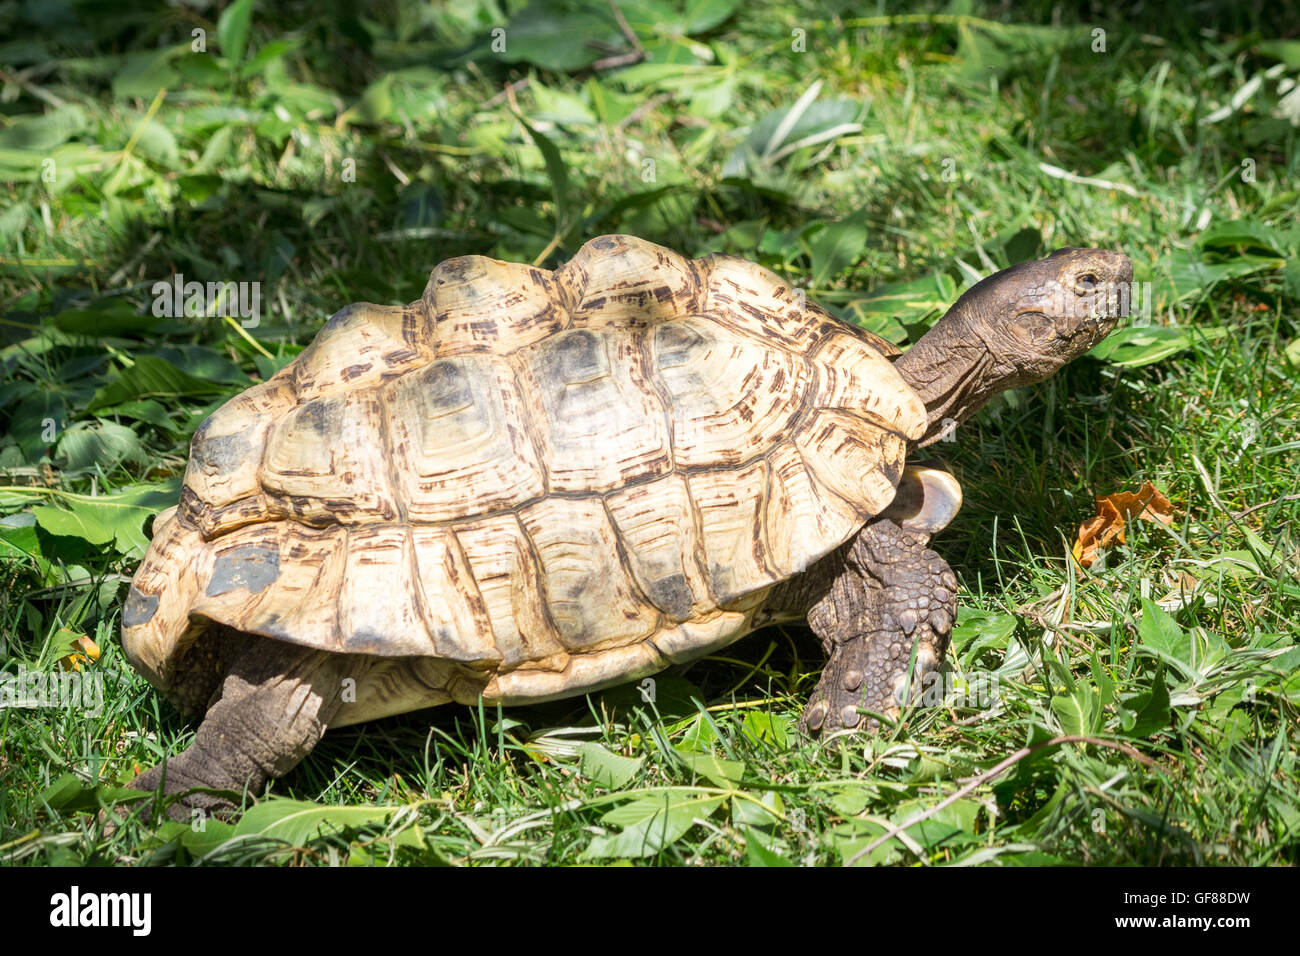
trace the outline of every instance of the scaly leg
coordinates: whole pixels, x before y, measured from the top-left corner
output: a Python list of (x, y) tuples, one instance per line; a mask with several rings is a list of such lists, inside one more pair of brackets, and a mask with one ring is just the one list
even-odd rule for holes
[[(949, 566), (926, 546), (927, 535), (900, 527), (889, 518), (878, 518), (866, 526), (850, 544), (829, 558), (833, 580), (808, 613), (809, 624), (822, 641), (829, 660), (799, 724), (806, 733), (828, 734), (860, 725), (859, 707), (894, 718), (899, 713), (914, 646), (917, 658), (910, 682), (909, 700), (919, 698), (926, 676), (938, 669), (946, 651), (956, 610), (956, 580)], [(877, 729), (880, 721), (870, 717), (866, 729)]]
[[(155, 791), (161, 783), (169, 795), (200, 787), (258, 794), (270, 778), (278, 778), (293, 768), (315, 747), (342, 702), (343, 679), (350, 677), (359, 681), (368, 665), (363, 659), (319, 651), (268, 639), (252, 641), (233, 663), (222, 684), (219, 698), (209, 707), (191, 745), (180, 754), (138, 776), (128, 786), (143, 791)], [(187, 820), (193, 808), (225, 816), (239, 807), (227, 799), (204, 793), (191, 793), (171, 805), (167, 813), (174, 819)]]

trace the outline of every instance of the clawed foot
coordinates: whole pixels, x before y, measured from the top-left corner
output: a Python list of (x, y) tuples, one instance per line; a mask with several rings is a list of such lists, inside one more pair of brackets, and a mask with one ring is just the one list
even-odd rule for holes
[[(898, 716), (907, 686), (912, 643), (898, 635), (892, 643), (886, 643), (891, 635), (881, 634), (874, 640), (866, 636), (836, 647), (800, 721), (800, 729), (806, 734), (828, 736), (839, 731), (861, 728), (873, 732), (880, 729), (880, 719), (860, 712), (867, 711), (892, 719)], [(909, 699), (917, 699), (924, 676), (939, 667), (939, 660), (928, 640), (919, 646)]]
[(956, 579), (939, 557), (924, 547), (923, 539), (884, 521), (865, 530), (847, 555), (846, 570), (809, 614), (810, 623), (830, 650), (829, 661), (801, 719), (799, 728), (808, 735), (829, 735), (845, 729), (880, 730), (880, 718), (861, 713), (867, 711), (894, 720), (905, 702), (919, 702), (943, 661), (956, 611)]
[[(240, 807), (227, 797), (196, 788), (213, 789), (211, 784), (198, 778), (188, 771), (184, 753), (168, 761), (165, 783), (167, 795), (184, 794), (179, 798), (169, 803), (164, 811), (167, 818), (182, 822), (192, 822), (196, 812), (206, 817), (220, 819), (232, 817), (238, 814)], [(128, 788), (154, 794), (163, 780), (163, 769), (160, 764), (146, 771), (127, 784)], [(153, 801), (146, 801), (141, 811), (142, 819), (148, 821), (152, 815)]]

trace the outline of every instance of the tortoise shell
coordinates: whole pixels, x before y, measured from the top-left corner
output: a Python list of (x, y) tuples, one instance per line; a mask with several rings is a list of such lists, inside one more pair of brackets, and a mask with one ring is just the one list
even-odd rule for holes
[(352, 709), (338, 724), (450, 700), (511, 702), (561, 697), (641, 676), (722, 647), (748, 632), (766, 593), (840, 545), (893, 499), (908, 446), (926, 427), (925, 407), (892, 366), (890, 344), (835, 320), (771, 272), (742, 259), (717, 254), (693, 261), (635, 237), (607, 236), (592, 240), (555, 272), (473, 256), (450, 259), (435, 268), (421, 300), (404, 307), (353, 304), (336, 314), (290, 366), (223, 405), (196, 431), (178, 507), (162, 512), (123, 611), (123, 639), (128, 658), (165, 692), (187, 666), (187, 653), (211, 623), (327, 651), (385, 658), (392, 682), (383, 703)]

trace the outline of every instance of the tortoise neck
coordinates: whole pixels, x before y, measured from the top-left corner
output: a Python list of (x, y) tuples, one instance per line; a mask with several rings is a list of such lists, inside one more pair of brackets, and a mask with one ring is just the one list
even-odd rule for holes
[(894, 366), (922, 401), (927, 409), (928, 425), (915, 447), (924, 447), (950, 435), (953, 428), (975, 414), (998, 389), (994, 362), (980, 337), (963, 334), (961, 317), (950, 311), (928, 332), (895, 361)]

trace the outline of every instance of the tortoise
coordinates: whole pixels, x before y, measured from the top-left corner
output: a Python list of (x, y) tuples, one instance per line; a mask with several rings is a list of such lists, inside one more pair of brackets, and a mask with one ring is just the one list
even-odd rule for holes
[(123, 644), (128, 660), (186, 715), (204, 715), (189, 749), (134, 778), (133, 788), (187, 794), (168, 811), (236, 809), (226, 795), (190, 790), (257, 791), (298, 763), (330, 728), (449, 702), (516, 704), (578, 695), (637, 679), (720, 649), (763, 625), (806, 618), (829, 659), (799, 725), (810, 736), (878, 726), (878, 716), (893, 717), (943, 660), (956, 610), (956, 576), (927, 543), (961, 506), (961, 488), (942, 464), (907, 461), (1004, 389), (1039, 382), (1107, 336), (1126, 309), (1132, 265), (1122, 253), (1065, 248), (979, 281), (905, 354), (880, 337), (841, 322), (772, 272), (741, 258), (716, 254), (693, 260), (632, 236), (593, 238), (555, 272), (471, 254), (435, 267), (421, 299), (406, 306), (352, 305), (335, 314), (294, 362), (221, 406), (195, 432), (178, 505), (160, 513), (122, 612)]

